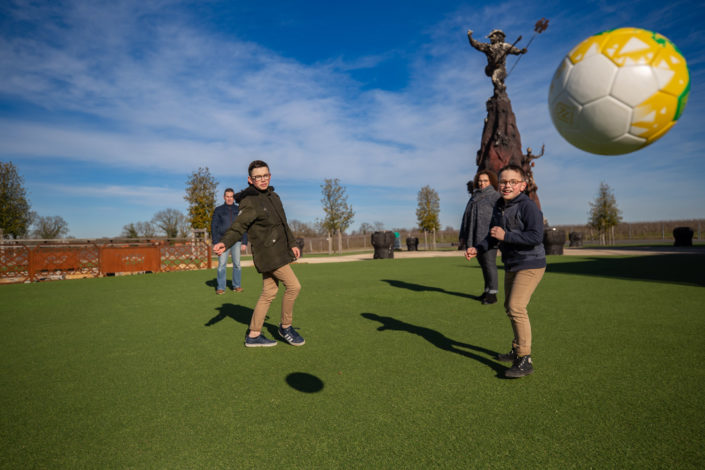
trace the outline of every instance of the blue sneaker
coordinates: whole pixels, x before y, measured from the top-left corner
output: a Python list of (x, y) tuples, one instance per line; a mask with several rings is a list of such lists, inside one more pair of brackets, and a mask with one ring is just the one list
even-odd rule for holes
[(258, 337), (252, 338), (246, 335), (245, 344), (246, 347), (271, 347), (276, 345), (277, 343), (276, 341), (268, 339), (261, 333)]
[(282, 337), (285, 341), (291, 345), (295, 346), (299, 346), (304, 345), (305, 341), (295, 330), (292, 325), (284, 330), (280, 324), (278, 329), (278, 333), (280, 337)]

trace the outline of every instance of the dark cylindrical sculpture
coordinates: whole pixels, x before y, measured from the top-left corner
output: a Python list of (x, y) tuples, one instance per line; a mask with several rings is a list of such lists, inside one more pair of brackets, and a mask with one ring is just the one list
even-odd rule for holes
[(677, 227), (673, 229), (674, 242), (673, 246), (678, 247), (692, 247), (692, 241), (694, 233), (693, 229), (689, 227)]
[(407, 250), (410, 251), (418, 251), (418, 247), (419, 239), (416, 237), (407, 237), (406, 240)]
[(570, 232), (569, 235), (569, 247), (582, 247), (583, 245), (583, 234), (580, 232)]
[(393, 258), (394, 256), (393, 248), (394, 242), (394, 233), (389, 231), (384, 232), (374, 232), (371, 236), (371, 242), (374, 248), (374, 254), (373, 258), (376, 259)]
[(544, 230), (543, 242), (546, 254), (553, 255), (562, 255), (565, 241), (565, 231), (554, 228), (548, 228)]

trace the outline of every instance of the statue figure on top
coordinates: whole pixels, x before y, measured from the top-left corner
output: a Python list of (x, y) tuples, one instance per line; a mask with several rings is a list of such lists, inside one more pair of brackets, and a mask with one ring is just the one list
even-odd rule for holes
[(491, 78), (494, 87), (495, 95), (503, 94), (507, 90), (504, 81), (507, 75), (506, 66), (506, 58), (507, 54), (520, 55), (527, 53), (527, 48), (519, 49), (513, 45), (505, 42), (505, 33), (501, 30), (495, 29), (486, 37), (490, 39), (490, 43), (479, 42), (472, 37), (473, 31), (468, 29), (467, 36), (472, 47), (486, 55), (487, 59), (487, 65), (485, 68), (485, 74)]

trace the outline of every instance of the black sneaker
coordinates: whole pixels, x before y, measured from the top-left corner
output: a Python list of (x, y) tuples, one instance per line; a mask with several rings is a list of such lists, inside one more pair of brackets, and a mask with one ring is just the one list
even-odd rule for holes
[(511, 368), (505, 371), (505, 377), (512, 378), (520, 378), (533, 373), (533, 369), (531, 357), (530, 355), (525, 355), (527, 356), (517, 357), (515, 360)]
[(512, 363), (516, 360), (517, 356), (516, 352), (513, 348), (509, 353), (503, 354), (499, 354), (496, 356), (496, 360), (503, 362), (508, 362)]
[(268, 339), (261, 333), (258, 337), (252, 338), (246, 335), (245, 344), (246, 347), (271, 347), (276, 346), (277, 342), (273, 340)]
[(494, 293), (486, 293), (486, 294), (482, 300), (482, 304), (484, 305), (497, 303), (497, 295)]
[(300, 346), (304, 344), (305, 340), (294, 330), (293, 326), (289, 326), (288, 328), (284, 329), (279, 324), (278, 332), (279, 336), (291, 345), (296, 346)]

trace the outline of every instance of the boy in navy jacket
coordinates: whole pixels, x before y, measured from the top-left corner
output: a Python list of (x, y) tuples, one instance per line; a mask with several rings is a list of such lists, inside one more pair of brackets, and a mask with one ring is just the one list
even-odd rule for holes
[(493, 247), (499, 247), (505, 269), (505, 310), (511, 322), (514, 334), (511, 352), (496, 356), (499, 361), (512, 362), (512, 366), (505, 373), (505, 377), (518, 378), (532, 373), (531, 346), (532, 336), (527, 307), (534, 291), (545, 273), (546, 265), (545, 251), (543, 245), (543, 215), (536, 205), (524, 192), (527, 185), (526, 173), (519, 165), (508, 165), (499, 172), (499, 191), (502, 197), (495, 205), (488, 237), (475, 246), (467, 248), (465, 256), (469, 260)]

